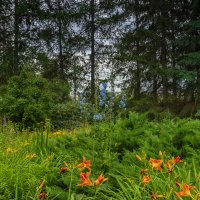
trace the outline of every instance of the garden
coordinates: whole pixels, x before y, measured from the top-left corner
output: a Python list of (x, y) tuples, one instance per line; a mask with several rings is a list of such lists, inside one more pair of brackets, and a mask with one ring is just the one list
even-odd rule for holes
[(200, 151), (199, 147), (200, 125), (198, 120), (184, 119), (164, 119), (160, 122), (153, 121), (149, 121), (146, 115), (132, 112), (126, 119), (118, 119), (116, 123), (108, 122), (96, 122), (94, 125), (86, 124), (82, 127), (76, 128), (71, 131), (61, 130), (54, 132), (49, 131), (48, 126), (42, 130), (14, 134), (12, 125), (8, 126), (5, 134), (1, 134), (0, 167), (0, 199), (77, 199), (141, 199), (167, 199), (171, 200), (176, 199), (199, 199), (200, 195), (199, 191), (200, 187), (199, 156)]
[(161, 0), (47, 0), (0, 0), (0, 200), (200, 200), (200, 12), (200, 0)]

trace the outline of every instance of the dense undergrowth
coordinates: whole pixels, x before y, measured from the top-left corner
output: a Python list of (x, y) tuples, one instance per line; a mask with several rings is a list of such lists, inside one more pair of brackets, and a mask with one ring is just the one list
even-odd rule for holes
[(77, 128), (70, 132), (66, 131), (59, 131), (52, 133), (47, 129), (33, 132), (15, 133), (10, 126), (0, 135), (0, 199), (4, 200), (13, 199), (59, 199), (57, 200), (72, 199), (109, 199), (128, 200), (134, 199), (138, 200), (149, 199), (167, 199), (169, 200), (185, 198), (192, 199), (199, 199), (200, 179), (200, 163), (199, 159), (200, 149), (200, 124), (199, 120), (184, 119), (164, 119), (161, 121), (148, 121), (146, 115), (140, 115), (136, 113), (131, 113), (128, 119), (119, 120), (115, 123), (97, 123), (93, 125), (86, 125), (81, 128)]

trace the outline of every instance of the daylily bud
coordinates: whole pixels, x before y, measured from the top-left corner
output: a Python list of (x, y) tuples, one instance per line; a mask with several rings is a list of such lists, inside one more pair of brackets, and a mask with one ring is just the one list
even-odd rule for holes
[(140, 161), (142, 161), (142, 158), (138, 155), (136, 155), (136, 158)]
[(163, 157), (163, 155), (162, 151), (159, 151), (159, 156), (162, 157)]

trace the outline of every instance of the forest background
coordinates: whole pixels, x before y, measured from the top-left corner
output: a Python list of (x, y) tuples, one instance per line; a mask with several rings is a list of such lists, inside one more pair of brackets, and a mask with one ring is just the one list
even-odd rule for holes
[(200, 38), (199, 34), (200, 28), (200, 0), (166, 1), (148, 0), (144, 1), (136, 0), (109, 0), (73, 0), (69, 1), (63, 0), (37, 0), (33, 1), (23, 0), (0, 0), (0, 110), (2, 118), (6, 117), (14, 123), (19, 123), (26, 127), (31, 126), (49, 119), (58, 126), (63, 126), (58, 121), (65, 119), (71, 119), (71, 123), (79, 112), (81, 92), (93, 108), (93, 113), (97, 112), (101, 82), (107, 83), (109, 87), (109, 95), (120, 99), (119, 95), (125, 95), (127, 111), (151, 112), (152, 118), (158, 113), (166, 112), (176, 116), (184, 117), (188, 116), (199, 117), (200, 89)]

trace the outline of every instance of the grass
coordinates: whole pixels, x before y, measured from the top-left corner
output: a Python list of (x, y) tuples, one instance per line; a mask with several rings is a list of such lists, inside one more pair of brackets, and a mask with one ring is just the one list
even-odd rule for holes
[[(78, 128), (70, 132), (63, 130), (57, 131), (52, 133), (47, 129), (36, 131), (25, 131), (22, 133), (15, 133), (12, 125), (8, 126), (6, 131), (0, 134), (0, 200), (17, 199), (21, 200), (26, 199), (55, 199), (62, 200), (66, 199), (70, 200), (87, 199), (102, 200), (110, 199), (125, 200), (134, 199), (138, 200), (149, 199), (166, 199), (170, 200), (177, 199), (199, 199), (200, 179), (199, 151), (200, 127), (198, 120), (182, 119), (174, 119), (176, 120), (165, 119), (159, 122), (148, 121), (146, 116), (133, 113), (127, 119), (119, 120), (115, 123), (99, 123)], [(80, 174), (90, 172), (90, 176), (86, 178), (86, 182), (89, 180), (95, 184), (88, 186), (80, 186), (85, 180), (80, 178)], [(85, 156), (86, 160), (91, 162), (91, 166), (82, 170), (76, 167), (83, 162), (83, 156)], [(160, 166), (163, 170), (158, 170), (149, 162), (150, 158), (157, 160), (163, 160)], [(94, 183), (102, 173), (108, 179), (98, 186)], [(169, 169), (168, 161), (173, 162), (179, 155), (183, 161), (175, 164)], [(186, 191), (186, 187), (190, 188)], [(188, 197), (184, 197), (187, 193)]]

